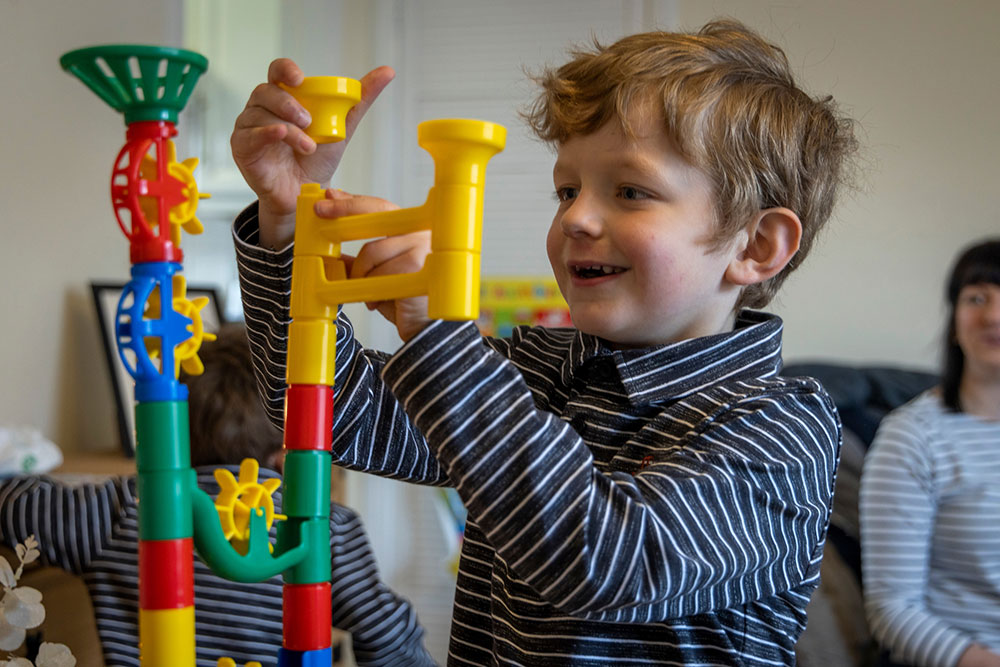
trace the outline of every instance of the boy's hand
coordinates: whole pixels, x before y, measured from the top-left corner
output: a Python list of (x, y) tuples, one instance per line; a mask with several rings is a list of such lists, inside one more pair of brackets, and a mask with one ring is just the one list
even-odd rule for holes
[(260, 204), (260, 245), (264, 247), (283, 248), (293, 239), (296, 199), (303, 183), (328, 183), (339, 163), (349, 140), (364, 114), (395, 74), (390, 67), (377, 67), (361, 79), (362, 89), (361, 100), (346, 116), (346, 137), (344, 141), (319, 145), (304, 132), (312, 119), (292, 95), (279, 87), (278, 82), (293, 87), (300, 85), (305, 76), (292, 60), (283, 58), (272, 61), (268, 73), (268, 82), (260, 85), (253, 91), (244, 110), (237, 118), (231, 140), (233, 157), (245, 180), (258, 196)]
[[(431, 247), (430, 232), (422, 231), (409, 234), (387, 237), (365, 243), (356, 257), (342, 255), (350, 279), (372, 277), (416, 272), (422, 268)], [(366, 303), (369, 310), (378, 310), (386, 319), (395, 324), (400, 337), (405, 343), (429, 322), (427, 296), (408, 298)], [(395, 204), (379, 198), (349, 194), (339, 190), (327, 190), (327, 199), (317, 202), (315, 210), (319, 217), (328, 219), (398, 209)]]

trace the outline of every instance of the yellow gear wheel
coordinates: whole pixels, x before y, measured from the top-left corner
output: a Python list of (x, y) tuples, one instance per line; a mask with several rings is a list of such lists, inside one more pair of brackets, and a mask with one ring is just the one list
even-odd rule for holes
[[(174, 347), (174, 377), (178, 378), (181, 367), (190, 375), (200, 375), (204, 370), (204, 366), (197, 354), (203, 341), (211, 341), (216, 339), (216, 335), (205, 331), (201, 312), (210, 302), (209, 297), (198, 297), (193, 300), (186, 299), (186, 280), (182, 274), (175, 274), (172, 278), (172, 289), (173, 295), (172, 304), (173, 310), (192, 320), (192, 324), (187, 327), (192, 336)], [(159, 288), (151, 293), (144, 310), (144, 316), (154, 319), (159, 319), (161, 305)], [(157, 358), (160, 354), (160, 338), (146, 340), (146, 348), (151, 358)]]
[(258, 483), (259, 463), (253, 459), (245, 459), (241, 462), (238, 481), (227, 469), (215, 469), (214, 477), (221, 488), (215, 503), (224, 535), (238, 552), (245, 555), (249, 538), (249, 522), (252, 511), (263, 511), (266, 527), (270, 529), (275, 519), (286, 520), (287, 516), (275, 513), (272, 495), (281, 484), (281, 480), (272, 478)]
[[(191, 157), (179, 163), (176, 160), (176, 146), (172, 140), (165, 140), (168, 175), (182, 184), (183, 201), (171, 207), (169, 213), (169, 221), (171, 225), (171, 239), (175, 246), (181, 246), (181, 229), (190, 234), (201, 234), (205, 228), (195, 214), (199, 200), (210, 197), (208, 193), (199, 193), (193, 172), (200, 162), (197, 157)], [(157, 175), (157, 160), (148, 153), (143, 156), (138, 175), (144, 179), (155, 179)], [(159, 224), (155, 198), (139, 197), (140, 205), (147, 220)]]
[[(231, 658), (225, 657), (218, 659), (216, 667), (238, 667), (236, 662)], [(252, 661), (245, 664), (245, 667), (262, 667), (261, 663), (256, 661)]]

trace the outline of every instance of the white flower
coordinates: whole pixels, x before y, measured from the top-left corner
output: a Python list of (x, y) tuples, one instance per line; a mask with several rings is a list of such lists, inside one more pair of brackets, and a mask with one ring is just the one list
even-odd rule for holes
[(44, 642), (40, 646), (36, 662), (37, 667), (75, 667), (77, 661), (70, 651), (68, 647), (63, 644)]
[(17, 579), (13, 570), (6, 558), (0, 556), (0, 585), (7, 589), (12, 588), (16, 586)]
[[(0, 650), (9, 651), (16, 650), (24, 642), (27, 629), (38, 627), (45, 619), (45, 610), (42, 604), (42, 593), (31, 587), (16, 587), (25, 565), (39, 559), (38, 542), (32, 534), (23, 544), (17, 544), (15, 549), (20, 565), (15, 572), (6, 559), (0, 556), (0, 584), (3, 590), (0, 605)], [(9, 656), (7, 660), (0, 659), (0, 667), (75, 667), (76, 660), (66, 645), (46, 642), (41, 644), (37, 657), (37, 666), (24, 658)]]
[(25, 638), (25, 630), (39, 626), (45, 619), (45, 610), (41, 603), (42, 595), (38, 590), (28, 587), (21, 587), (7, 590), (0, 607), (0, 650), (15, 650), (22, 644)]
[(8, 591), (4, 597), (1, 609), (5, 620), (10, 624), (19, 628), (28, 629), (37, 627), (45, 620), (45, 609), (41, 603), (42, 597), (41, 592), (34, 588), (22, 586)]
[(30, 661), (25, 658), (19, 657), (12, 657), (8, 660), (0, 660), (0, 667), (35, 667)]
[(17, 650), (24, 641), (26, 633), (24, 628), (16, 627), (10, 624), (4, 619), (0, 613), (0, 650), (7, 651)]

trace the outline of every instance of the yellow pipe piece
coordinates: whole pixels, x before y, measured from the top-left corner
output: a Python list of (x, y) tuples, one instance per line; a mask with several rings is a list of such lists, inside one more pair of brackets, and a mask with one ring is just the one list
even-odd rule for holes
[[(479, 277), (483, 196), (487, 160), (505, 147), (506, 131), (502, 126), (484, 121), (457, 119), (443, 119), (423, 122), (418, 128), (418, 141), (431, 155), (435, 163), (435, 181), (424, 204), (418, 207), (328, 220), (315, 215), (315, 203), (325, 195), (318, 184), (304, 185), (298, 203), (292, 290), (292, 318), (333, 318), (337, 303), (387, 300), (427, 294), (429, 298), (429, 316), (436, 319), (469, 320), (478, 318)], [(422, 270), (411, 274), (344, 280), (343, 264), (328, 260), (339, 258), (341, 242), (401, 234), (426, 229), (431, 230), (431, 251)], [(312, 260), (310, 256), (327, 257), (327, 262)]]
[(334, 386), (334, 380), (336, 339), (336, 326), (331, 320), (293, 320), (289, 326), (289, 335), (287, 355), (286, 380), (288, 385), (297, 384)]
[(195, 667), (195, 635), (194, 606), (189, 606), (184, 608), (160, 610), (139, 609), (139, 640), (140, 664), (144, 667)]

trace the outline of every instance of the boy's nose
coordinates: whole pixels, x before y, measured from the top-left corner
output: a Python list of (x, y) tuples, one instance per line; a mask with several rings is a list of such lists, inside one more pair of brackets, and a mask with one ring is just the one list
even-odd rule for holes
[(601, 219), (598, 209), (581, 194), (576, 197), (568, 208), (564, 210), (560, 220), (560, 225), (564, 234), (569, 237), (590, 236), (599, 236), (601, 228)]

